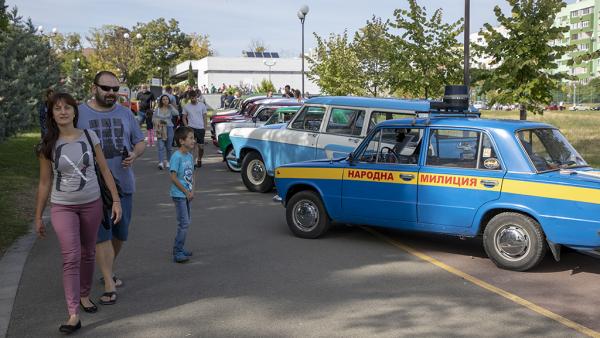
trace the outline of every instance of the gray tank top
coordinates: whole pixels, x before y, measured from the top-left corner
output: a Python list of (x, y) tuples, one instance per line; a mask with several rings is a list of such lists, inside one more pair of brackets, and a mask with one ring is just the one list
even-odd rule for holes
[[(100, 191), (96, 174), (92, 150), (83, 130), (78, 140), (68, 141), (59, 138), (56, 143), (51, 164), (54, 176), (51, 197), (51, 202), (56, 204), (69, 205), (84, 204), (97, 200), (100, 196)], [(94, 145), (99, 144), (99, 139), (93, 130), (88, 130), (91, 139)]]

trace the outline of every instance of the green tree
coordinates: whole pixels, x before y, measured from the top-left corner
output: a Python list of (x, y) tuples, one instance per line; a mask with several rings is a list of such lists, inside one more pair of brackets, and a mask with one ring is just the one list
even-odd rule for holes
[(5, 4), (5, 0), (0, 0), (0, 32), (6, 31), (9, 25), (9, 18), (7, 13), (8, 5)]
[(425, 8), (418, 5), (416, 0), (409, 0), (409, 10), (399, 9), (394, 10), (395, 21), (390, 22), (390, 27), (399, 30), (399, 35), (387, 34), (391, 41), (391, 48), (389, 48), (390, 72), (389, 82), (393, 92), (401, 92), (412, 96), (439, 97), (443, 94), (444, 85), (462, 82), (462, 70), (463, 48), (456, 38), (463, 32), (462, 19), (452, 23), (443, 23), (443, 11), (439, 9), (435, 10), (430, 18), (428, 18)]
[(191, 62), (189, 64), (188, 70), (188, 74), (187, 83), (189, 86), (193, 86), (196, 84), (195, 82), (193, 70)]
[(65, 35), (58, 33), (54, 33), (51, 35), (43, 37), (47, 40), (54, 51), (56, 57), (61, 63), (60, 71), (64, 81), (62, 89), (72, 94), (78, 100), (83, 100), (89, 95), (89, 91), (94, 74), (90, 69), (90, 64), (83, 53), (83, 47), (80, 34), (74, 33)]
[(381, 92), (389, 89), (390, 67), (389, 56), (390, 40), (387, 34), (388, 30), (388, 23), (383, 21), (379, 18), (373, 16), (370, 22), (368, 20), (366, 25), (358, 30), (355, 34), (352, 48), (358, 59), (361, 72), (360, 79), (362, 83), (362, 87), (371, 95), (377, 97)]
[(114, 72), (120, 79), (124, 83), (130, 87), (139, 83), (145, 79), (144, 73), (139, 51), (140, 45), (140, 40), (135, 38), (135, 33), (124, 27), (113, 25), (105, 25), (100, 28), (95, 28), (91, 29), (90, 34), (87, 38), (91, 45), (94, 51), (89, 58), (90, 66), (93, 74), (101, 70), (108, 70)]
[(266, 93), (270, 91), (275, 92), (275, 87), (272, 82), (266, 79), (262, 79), (257, 89), (258, 92), (261, 93)]
[(189, 48), (192, 38), (181, 31), (177, 20), (171, 18), (168, 22), (163, 18), (159, 18), (146, 23), (139, 23), (135, 25), (133, 31), (142, 35), (141, 43), (136, 44), (139, 54), (141, 67), (140, 71), (147, 79), (153, 76), (157, 75), (166, 83), (170, 83), (169, 74), (170, 68), (175, 66), (183, 53)]
[(0, 29), (0, 141), (12, 135), (18, 131), (38, 124), (37, 108), (45, 90), (59, 82), (59, 63), (50, 47), (48, 41), (37, 35), (30, 19), (24, 22), (15, 8), (7, 13), (4, 1), (0, 0), (0, 21), (6, 20), (7, 24)]
[(316, 54), (316, 58), (307, 57), (309, 68), (307, 77), (317, 83), (324, 93), (332, 95), (364, 95), (365, 91), (361, 78), (357, 76), (361, 71), (359, 58), (349, 42), (346, 30), (343, 34), (331, 34), (326, 41), (315, 33), (314, 35), (317, 41)]
[(476, 53), (490, 57), (492, 69), (481, 78), (482, 92), (496, 91), (498, 101), (516, 103), (520, 104), (520, 119), (525, 120), (527, 116), (527, 110), (541, 113), (543, 105), (550, 103), (552, 96), (552, 91), (559, 88), (561, 80), (569, 77), (566, 73), (552, 72), (558, 67), (556, 62), (573, 47), (549, 44), (554, 40), (563, 38), (564, 33), (569, 31), (569, 27), (557, 27), (552, 25), (557, 14), (566, 4), (560, 0), (507, 0), (512, 7), (511, 15), (506, 16), (497, 5), (494, 10), (498, 23), (508, 31), (505, 36), (486, 23), (480, 33), (486, 41), (486, 46), (473, 46)]
[(211, 47), (208, 35), (202, 35), (194, 33), (187, 36), (190, 40), (189, 46), (183, 49), (177, 60), (178, 63), (183, 62), (189, 60), (198, 60), (208, 56), (213, 56), (214, 52)]

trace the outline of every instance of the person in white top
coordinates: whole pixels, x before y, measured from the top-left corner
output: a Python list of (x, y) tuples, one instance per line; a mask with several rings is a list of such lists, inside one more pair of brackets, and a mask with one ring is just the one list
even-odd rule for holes
[(195, 167), (199, 168), (202, 164), (202, 160), (204, 149), (205, 126), (207, 125), (207, 109), (204, 103), (198, 101), (197, 93), (193, 90), (189, 95), (190, 102), (183, 107), (183, 119), (184, 125), (193, 128), (198, 150), (198, 155), (196, 161)]

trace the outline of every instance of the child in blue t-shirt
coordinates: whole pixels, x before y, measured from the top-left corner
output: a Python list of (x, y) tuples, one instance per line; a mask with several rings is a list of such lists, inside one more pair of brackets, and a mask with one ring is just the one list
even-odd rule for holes
[(170, 190), (170, 194), (175, 204), (178, 226), (173, 248), (173, 256), (174, 262), (181, 263), (188, 261), (192, 253), (184, 249), (185, 240), (188, 228), (191, 221), (190, 208), (190, 203), (194, 196), (193, 191), (193, 177), (194, 165), (192, 153), (196, 143), (193, 129), (188, 127), (180, 127), (175, 131), (174, 138), (178, 147), (177, 151), (172, 154), (170, 161), (170, 175), (172, 183)]

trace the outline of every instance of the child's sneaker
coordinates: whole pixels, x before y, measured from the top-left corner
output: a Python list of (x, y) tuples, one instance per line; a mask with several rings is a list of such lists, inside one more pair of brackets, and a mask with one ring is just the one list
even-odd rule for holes
[(173, 258), (174, 262), (179, 263), (184, 263), (188, 261), (189, 259), (187, 255), (186, 257), (183, 253), (181, 254), (175, 255)]
[(164, 168), (163, 163), (158, 162), (160, 163), (158, 163), (158, 168), (159, 170), (163, 170)]

